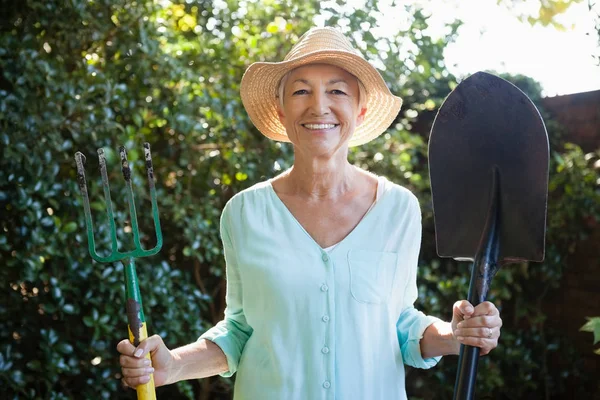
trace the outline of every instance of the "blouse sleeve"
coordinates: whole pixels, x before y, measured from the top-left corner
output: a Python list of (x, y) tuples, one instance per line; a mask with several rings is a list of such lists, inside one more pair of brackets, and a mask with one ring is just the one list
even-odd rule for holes
[(403, 307), (396, 325), (397, 334), (404, 363), (413, 367), (426, 369), (435, 366), (442, 357), (436, 357), (424, 359), (421, 354), (420, 347), (420, 341), (423, 336), (424, 332), (430, 325), (439, 320), (438, 318), (426, 315), (414, 308), (414, 303), (418, 297), (417, 280), (416, 282), (418, 258), (421, 242), (421, 236), (422, 232), (421, 223), (421, 214), (418, 202), (415, 196), (411, 196), (411, 202), (409, 202), (409, 212), (412, 214), (407, 219), (409, 221), (409, 226), (406, 232), (408, 236), (406, 240), (410, 241), (407, 247), (410, 251), (407, 255), (409, 259), (407, 264), (410, 269), (404, 294)]
[(198, 340), (205, 339), (211, 341), (219, 346), (226, 356), (229, 370), (220, 374), (222, 377), (230, 377), (236, 372), (241, 357), (242, 351), (253, 331), (252, 327), (247, 323), (243, 308), (242, 284), (238, 267), (237, 255), (234, 248), (230, 234), (229, 207), (225, 206), (221, 218), (220, 227), (226, 264), (226, 307), (223, 320), (219, 322), (212, 328), (200, 336)]

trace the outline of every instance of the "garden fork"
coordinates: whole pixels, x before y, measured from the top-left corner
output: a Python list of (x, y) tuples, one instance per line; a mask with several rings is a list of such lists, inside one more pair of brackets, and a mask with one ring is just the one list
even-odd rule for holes
[[(86, 158), (81, 152), (77, 152), (75, 156), (77, 167), (77, 177), (79, 186), (83, 199), (88, 241), (89, 252), (92, 258), (98, 262), (107, 263), (122, 261), (125, 270), (126, 292), (126, 307), (130, 342), (137, 347), (139, 343), (148, 337), (146, 324), (135, 266), (135, 259), (156, 254), (162, 247), (162, 235), (158, 213), (157, 201), (150, 147), (149, 143), (144, 143), (144, 151), (146, 168), (150, 190), (153, 219), (157, 242), (155, 247), (150, 250), (144, 250), (141, 246), (131, 178), (131, 170), (128, 163), (126, 150), (122, 145), (119, 149), (123, 174), (126, 184), (129, 209), (135, 249), (127, 252), (119, 252), (118, 246), (104, 152), (102, 148), (98, 149), (98, 154), (103, 187), (106, 204), (106, 209), (110, 231), (111, 247), (110, 255), (103, 257), (97, 254), (95, 247), (92, 219), (85, 175), (84, 165)], [(156, 400), (153, 374), (148, 383), (138, 386), (136, 390), (138, 400)], [(146, 358), (150, 360), (150, 354), (146, 354)]]

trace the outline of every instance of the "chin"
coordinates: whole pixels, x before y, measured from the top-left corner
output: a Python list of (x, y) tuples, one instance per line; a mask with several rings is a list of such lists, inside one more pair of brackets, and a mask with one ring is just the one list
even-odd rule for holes
[(307, 153), (314, 156), (321, 156), (335, 153), (342, 148), (347, 146), (347, 144), (341, 143), (338, 141), (322, 141), (316, 140), (309, 144), (307, 142), (303, 147), (306, 152)]

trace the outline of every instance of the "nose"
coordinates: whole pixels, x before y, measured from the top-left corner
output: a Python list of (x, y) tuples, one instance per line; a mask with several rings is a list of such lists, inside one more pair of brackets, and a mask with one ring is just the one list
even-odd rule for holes
[(313, 93), (312, 100), (310, 107), (311, 113), (315, 116), (320, 116), (329, 114), (330, 110), (330, 106), (328, 97), (324, 89), (319, 90), (315, 90)]

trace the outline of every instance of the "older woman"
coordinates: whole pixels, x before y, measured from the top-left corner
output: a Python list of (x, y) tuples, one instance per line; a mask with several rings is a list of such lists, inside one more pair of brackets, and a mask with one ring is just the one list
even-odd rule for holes
[[(412, 305), (417, 297), (417, 262), (421, 236), (420, 212), (417, 199), (407, 189), (351, 165), (347, 159), (349, 146), (360, 145), (382, 134), (400, 110), (401, 100), (391, 94), (378, 72), (355, 51), (345, 37), (332, 28), (313, 29), (303, 35), (282, 63), (253, 63), (242, 79), (241, 92), (244, 105), (255, 126), (269, 138), (294, 144), (294, 167), (278, 176), (235, 195), (224, 208), (220, 224), (227, 269), (227, 306), (224, 319), (201, 336), (197, 342), (174, 350), (167, 349), (158, 335), (151, 337), (135, 348), (126, 339), (118, 344), (125, 383), (131, 387), (147, 382), (152, 371), (157, 385), (220, 374), (227, 377), (238, 371), (234, 394), (235, 399), (405, 399), (404, 364), (426, 369), (436, 364), (442, 355), (457, 354), (461, 343), (480, 347), (483, 355), (496, 347), (502, 322), (497, 309), (489, 301), (474, 307), (465, 300), (455, 303), (451, 324), (417, 311)], [(150, 351), (152, 356), (152, 368), (143, 356)]]

